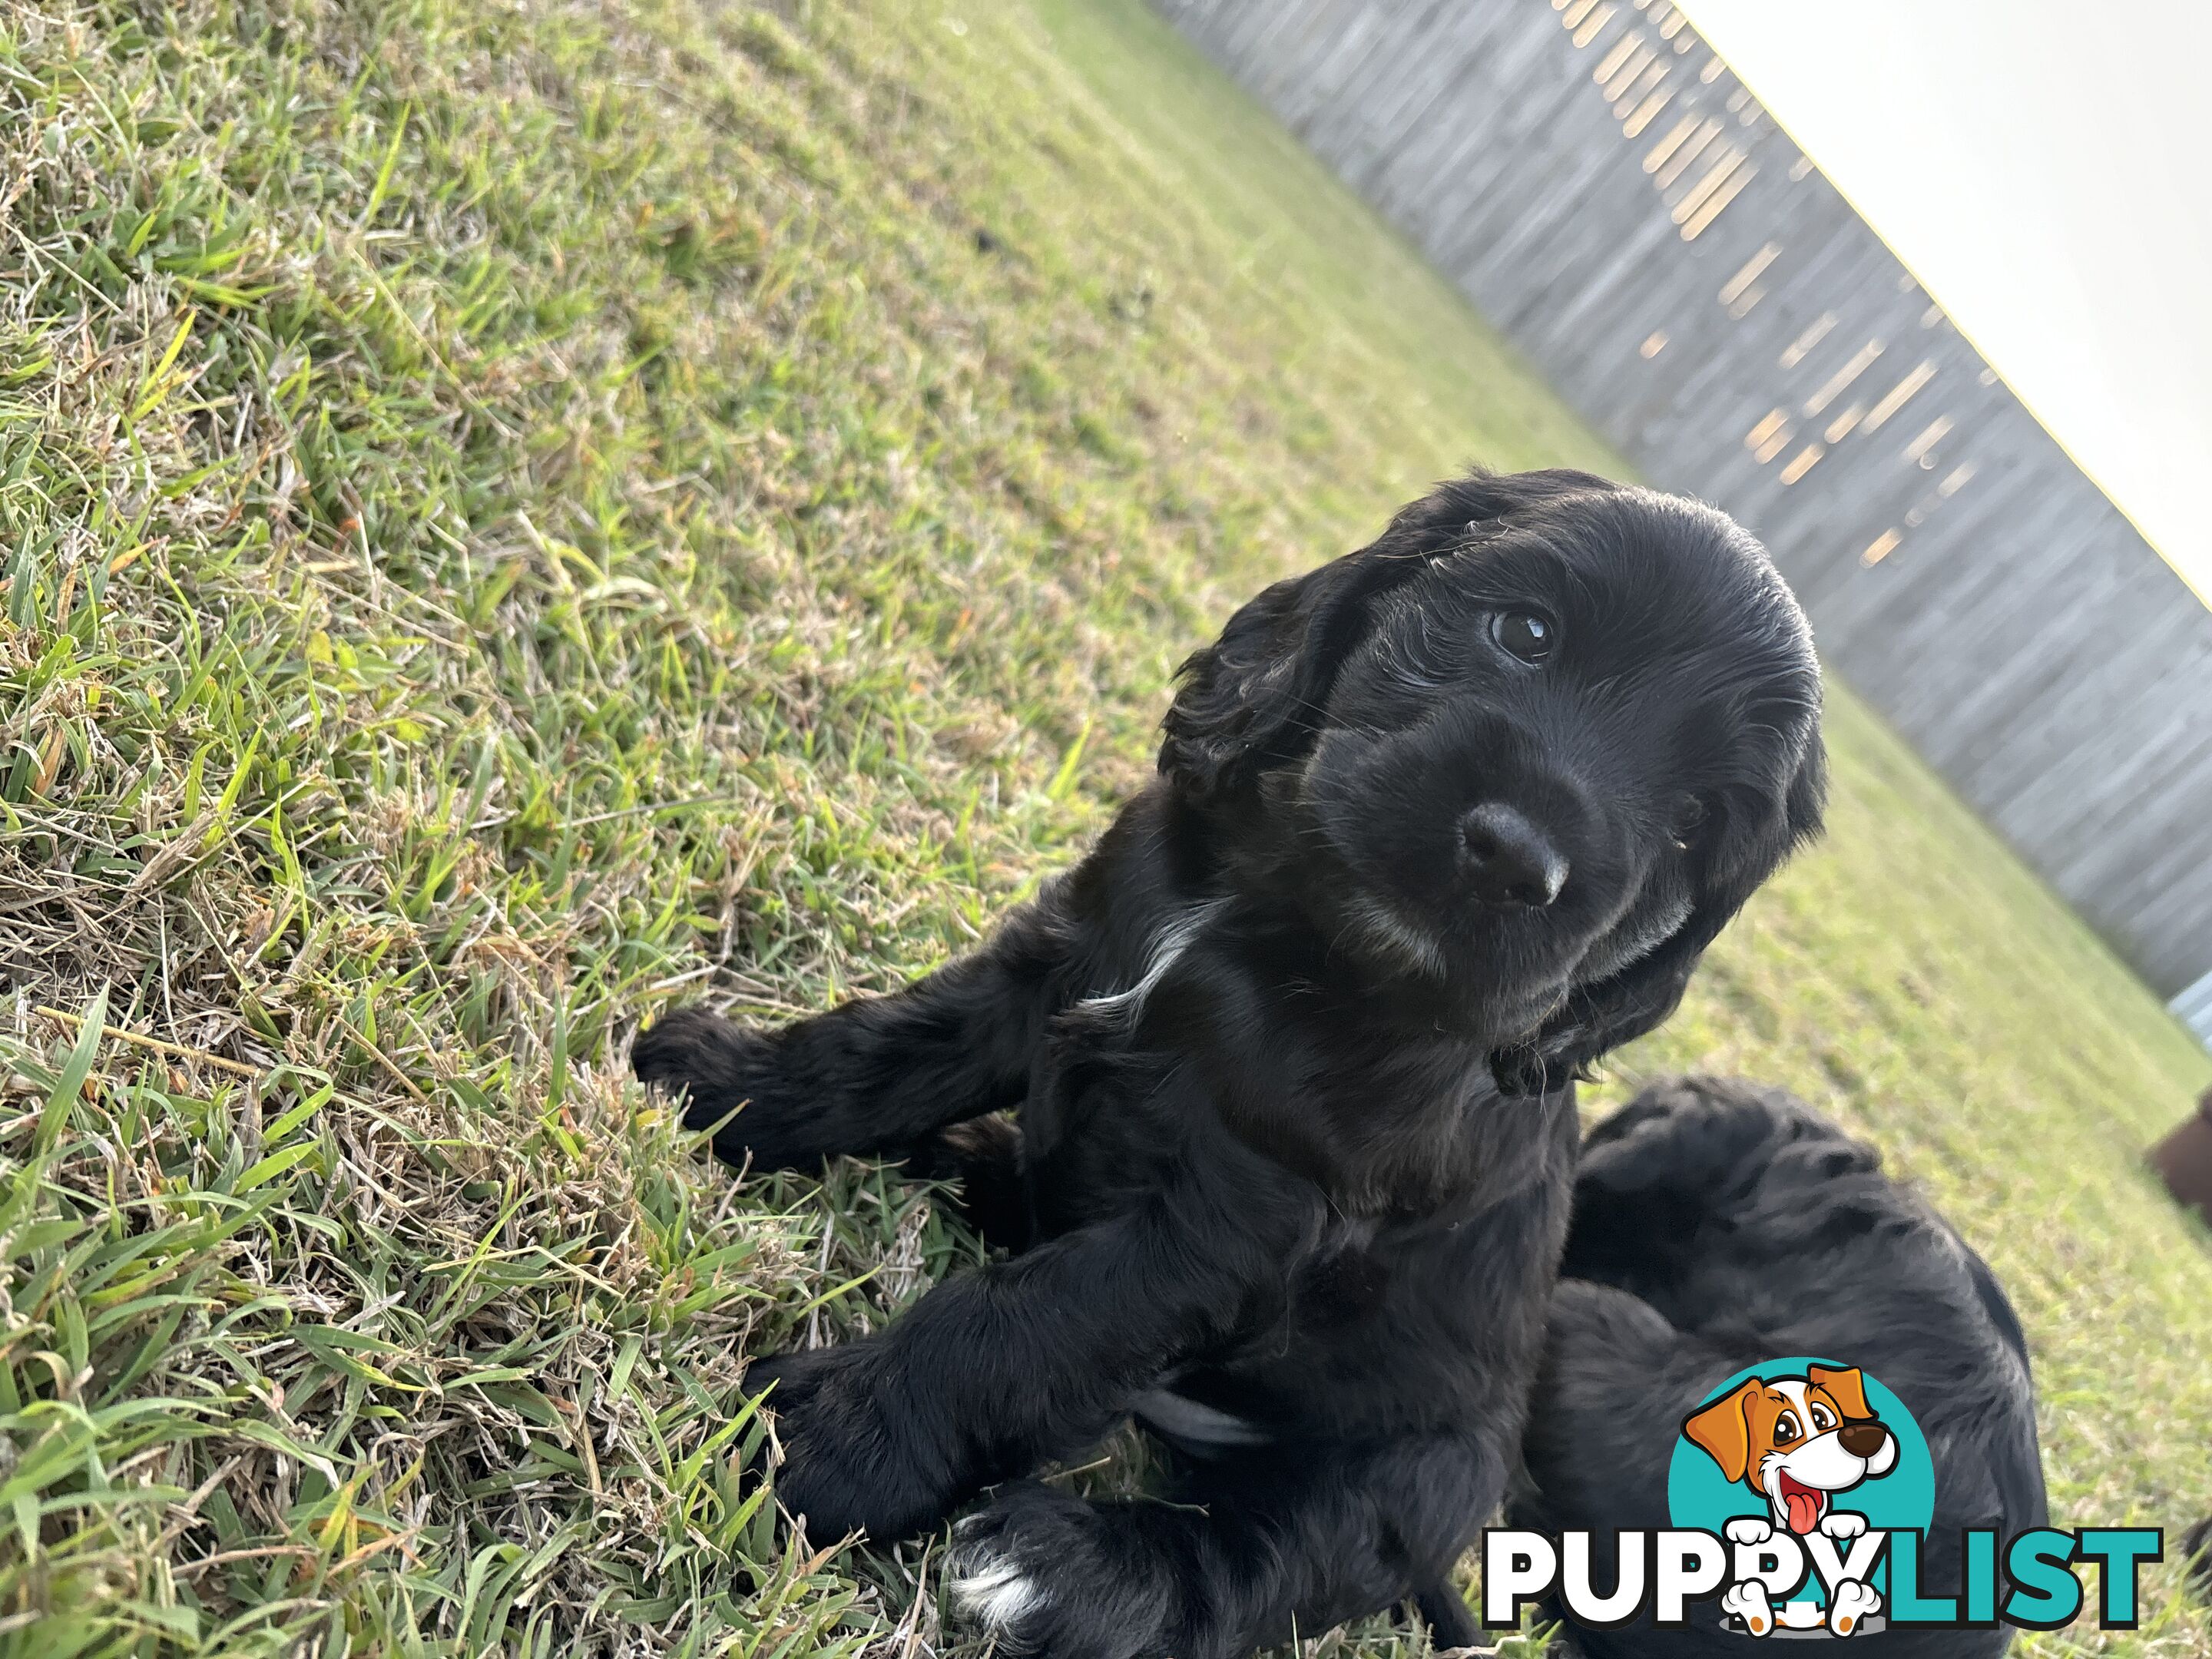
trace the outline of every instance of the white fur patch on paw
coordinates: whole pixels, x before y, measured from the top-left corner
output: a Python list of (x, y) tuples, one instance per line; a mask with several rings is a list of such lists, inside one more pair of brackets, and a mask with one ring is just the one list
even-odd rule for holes
[(1741, 1619), (1747, 1633), (1754, 1637), (1765, 1637), (1775, 1628), (1775, 1621), (1765, 1585), (1756, 1580), (1731, 1586), (1721, 1597), (1720, 1607), (1724, 1613), (1732, 1614)]
[(1729, 1521), (1725, 1528), (1726, 1536), (1731, 1542), (1748, 1546), (1753, 1546), (1765, 1542), (1773, 1536), (1772, 1528), (1765, 1519), (1755, 1517), (1737, 1517)]
[(1820, 1531), (1832, 1539), (1847, 1540), (1859, 1536), (1866, 1531), (1868, 1523), (1865, 1516), (1848, 1511), (1832, 1510), (1820, 1522)]
[(1831, 1600), (1826, 1624), (1832, 1635), (1845, 1637), (1858, 1632), (1869, 1615), (1879, 1609), (1881, 1602), (1879, 1595), (1870, 1585), (1856, 1581), (1847, 1581), (1837, 1587)]
[(1012, 1557), (995, 1551), (987, 1545), (963, 1550), (948, 1585), (957, 1607), (967, 1617), (994, 1633), (1005, 1634), (1048, 1602), (1044, 1590)]

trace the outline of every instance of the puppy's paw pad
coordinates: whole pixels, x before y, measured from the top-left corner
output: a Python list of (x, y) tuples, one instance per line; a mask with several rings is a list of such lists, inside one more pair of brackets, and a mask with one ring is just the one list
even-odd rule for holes
[(1831, 1511), (1820, 1522), (1820, 1530), (1832, 1539), (1846, 1540), (1859, 1536), (1866, 1531), (1868, 1523), (1865, 1516), (1844, 1511)]
[(1860, 1630), (1869, 1616), (1880, 1609), (1880, 1595), (1870, 1585), (1856, 1581), (1848, 1581), (1837, 1587), (1830, 1601), (1827, 1625), (1832, 1633), (1838, 1637), (1846, 1637)]
[(1753, 1546), (1768, 1541), (1773, 1535), (1772, 1527), (1766, 1520), (1755, 1517), (1739, 1517), (1728, 1522), (1724, 1534), (1730, 1541), (1741, 1545)]

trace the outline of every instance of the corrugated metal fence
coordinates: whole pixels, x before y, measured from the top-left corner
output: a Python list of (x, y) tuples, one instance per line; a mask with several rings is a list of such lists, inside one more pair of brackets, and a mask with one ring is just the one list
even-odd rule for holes
[(1170, 18), (1404, 232), (1649, 478), (1723, 504), (1765, 538), (1811, 613), (1824, 653), (2110, 942), (2212, 1041), (2212, 614), (2075, 465), (1668, 0), (1155, 0)]

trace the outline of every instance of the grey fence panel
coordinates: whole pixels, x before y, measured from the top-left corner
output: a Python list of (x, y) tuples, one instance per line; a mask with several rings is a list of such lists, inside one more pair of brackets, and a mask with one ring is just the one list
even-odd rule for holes
[(1826, 656), (2021, 854), (2212, 1042), (2212, 614), (2075, 465), (1668, 0), (1155, 0), (1160, 9), (1402, 231), (1651, 479), (1721, 503), (1762, 535), (1807, 605)]

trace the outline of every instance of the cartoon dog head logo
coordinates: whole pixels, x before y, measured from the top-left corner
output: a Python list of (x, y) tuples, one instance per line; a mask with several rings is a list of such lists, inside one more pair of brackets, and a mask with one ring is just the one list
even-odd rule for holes
[(1898, 1437), (1869, 1407), (1862, 1371), (1811, 1364), (1800, 1375), (1753, 1376), (1686, 1418), (1682, 1435), (1713, 1459), (1730, 1483), (1742, 1485), (1766, 1499), (1772, 1526), (1802, 1536), (1820, 1531), (1836, 1535), (1834, 1497), (1886, 1474), (1897, 1464)]

